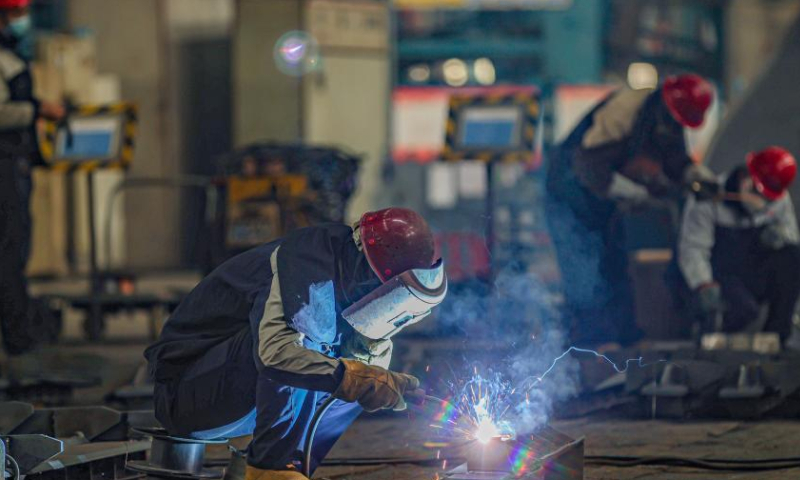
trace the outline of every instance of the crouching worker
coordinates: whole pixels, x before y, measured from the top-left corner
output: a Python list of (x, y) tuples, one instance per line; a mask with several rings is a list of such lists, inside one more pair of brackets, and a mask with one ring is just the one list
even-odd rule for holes
[(397, 207), (365, 214), (353, 228), (339, 224), (327, 224), (298, 230), (279, 240), (255, 248), (226, 261), (195, 287), (167, 321), (159, 339), (144, 352), (155, 380), (155, 415), (170, 434), (201, 439), (254, 435), (248, 451), (247, 480), (306, 478), (300, 474), (304, 443), (315, 409), (330, 396), (338, 399), (322, 419), (314, 437), (311, 472), (362, 410), (405, 409), (404, 396), (420, 388), (416, 377), (387, 370), (392, 352), (391, 335), (426, 316), (445, 296), (447, 284), (441, 260), (435, 260), (433, 237), (425, 220), (415, 212)]
[(787, 190), (796, 175), (796, 161), (789, 152), (776, 147), (747, 155), (747, 163), (728, 174), (720, 195), (706, 199), (690, 199), (685, 207), (677, 254), (678, 264), (688, 287), (693, 295), (693, 303), (705, 324), (705, 330), (739, 331), (758, 318), (763, 305), (768, 311), (764, 331), (778, 333), (784, 342), (791, 332), (792, 318), (800, 290), (800, 235), (792, 202)]

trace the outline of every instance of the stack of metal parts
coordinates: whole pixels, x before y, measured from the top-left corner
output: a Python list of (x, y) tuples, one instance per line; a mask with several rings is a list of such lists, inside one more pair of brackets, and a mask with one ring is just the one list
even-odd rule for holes
[(299, 144), (261, 143), (250, 145), (232, 152), (220, 159), (220, 169), (223, 176), (242, 175), (245, 170), (243, 163), (256, 164), (257, 174), (276, 172), (302, 175), (308, 179), (310, 189), (315, 193), (309, 214), (313, 219), (312, 223), (323, 222), (343, 222), (346, 206), (356, 187), (356, 179), (361, 158), (335, 148), (315, 147)]
[[(800, 356), (789, 354), (765, 354), (752, 351), (724, 349), (710, 350), (689, 348), (671, 351), (652, 351), (642, 352), (644, 367), (632, 362), (625, 373), (616, 375), (604, 383), (604, 388), (596, 387), (595, 392), (581, 399), (584, 404), (596, 402), (594, 410), (615, 408), (627, 416), (651, 418), (681, 418), (692, 417), (745, 419), (772, 418), (796, 418), (800, 413), (800, 377), (796, 374), (800, 367)], [(589, 414), (594, 409), (584, 407), (577, 415)], [(615, 361), (625, 362), (621, 355), (614, 355)], [(598, 365), (595, 358), (586, 363)], [(610, 401), (609, 394), (616, 396), (616, 401)]]
[(101, 383), (99, 378), (72, 375), (59, 372), (45, 372), (32, 375), (28, 375), (17, 378), (7, 379), (0, 379), (0, 401), (8, 398), (19, 399), (37, 404), (56, 405), (67, 403), (71, 400), (75, 389), (93, 387)]
[(11, 457), (18, 468), (16, 476), (39, 480), (92, 480), (96, 479), (121, 480), (142, 476), (125, 468), (126, 461), (145, 458), (151, 442), (145, 439), (132, 439), (130, 434), (132, 427), (146, 427), (156, 424), (152, 411), (121, 412), (105, 407), (34, 408), (31, 404), (13, 401), (0, 403), (0, 441), (3, 445), (6, 457)]
[(445, 474), (444, 478), (448, 480), (499, 480), (509, 478), (524, 478), (530, 480), (575, 480), (583, 478), (584, 462), (584, 438), (575, 440), (547, 425), (533, 434), (518, 436), (516, 440), (505, 440), (498, 437), (486, 443), (475, 442), (471, 444), (467, 456), (467, 462), (458, 466)]

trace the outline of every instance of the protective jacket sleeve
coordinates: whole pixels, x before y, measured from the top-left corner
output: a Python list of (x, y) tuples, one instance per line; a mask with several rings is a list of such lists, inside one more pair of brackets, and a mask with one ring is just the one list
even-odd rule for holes
[(694, 290), (702, 285), (713, 281), (713, 272), (711, 262), (711, 255), (715, 240), (715, 207), (713, 201), (698, 201), (693, 198), (689, 198), (685, 205), (678, 244), (678, 265), (690, 289)]
[(270, 260), (273, 275), (270, 291), (264, 308), (264, 312), (258, 328), (258, 355), (263, 369), (269, 377), (285, 385), (311, 390), (332, 392), (337, 388), (339, 381), (337, 371), (340, 361), (303, 346), (304, 334), (292, 328), (285, 318), (281, 290), (277, 258), (279, 248), (272, 253)]
[(776, 209), (776, 215), (775, 224), (778, 225), (778, 230), (785, 243), (795, 245), (800, 244), (800, 232), (792, 200), (788, 192), (777, 202)]
[(629, 188), (634, 182), (618, 173), (630, 154), (629, 142), (640, 111), (652, 90), (627, 90), (617, 93), (593, 115), (592, 124), (584, 135), (574, 161), (575, 174), (581, 184), (598, 197), (641, 198), (644, 188)]
[(0, 81), (0, 130), (10, 130), (30, 127), (35, 120), (37, 108), (35, 102), (29, 101), (12, 101), (12, 94), (9, 85), (13, 84), (15, 78), (25, 73), (27, 68), (24, 62), (8, 51), (0, 50), (0, 76), (2, 76), (2, 81)]

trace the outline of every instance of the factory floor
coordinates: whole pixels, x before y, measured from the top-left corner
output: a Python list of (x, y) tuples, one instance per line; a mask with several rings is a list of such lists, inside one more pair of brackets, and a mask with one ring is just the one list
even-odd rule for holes
[[(585, 417), (574, 419), (552, 421), (551, 426), (573, 438), (585, 438), (585, 455), (590, 456), (669, 456), (699, 458), (751, 459), (799, 456), (800, 421), (766, 421), (754, 422), (686, 420), (678, 421), (616, 419)], [(56, 367), (71, 371), (87, 371), (103, 379), (100, 385), (75, 391), (71, 403), (84, 404), (102, 404), (109, 392), (130, 382), (143, 361), (141, 354), (147, 343), (148, 322), (143, 315), (122, 315), (108, 322), (107, 341), (91, 344), (83, 341), (79, 314), (66, 315), (62, 342), (57, 345), (47, 346), (32, 354), (10, 360), (0, 355), (0, 374), (25, 374)], [(329, 459), (374, 458), (435, 458), (438, 451), (422, 446), (431, 436), (430, 420), (407, 413), (383, 413), (362, 416), (339, 441), (329, 455)], [(657, 479), (686, 480), (726, 478), (755, 479), (775, 479), (800, 478), (800, 469), (764, 471), (714, 471), (672, 466), (639, 466), (623, 468), (593, 465), (587, 461), (583, 478), (598, 480)], [(445, 478), (442, 474), (456, 465), (436, 462), (427, 466), (389, 464), (359, 467), (327, 466), (319, 469), (314, 478), (342, 479), (401, 480)]]
[[(685, 420), (677, 421), (615, 419), (587, 417), (567, 420), (553, 420), (552, 426), (575, 439), (585, 437), (585, 455), (672, 456), (699, 458), (753, 459), (797, 456), (800, 421), (771, 421), (753, 422)], [(0, 358), (0, 369), (13, 372), (32, 371), (55, 365), (74, 371), (84, 369), (104, 378), (102, 385), (75, 391), (72, 403), (101, 404), (108, 392), (130, 381), (141, 362), (141, 353), (146, 344), (142, 339), (134, 341), (114, 340), (98, 344), (89, 344), (73, 339), (62, 344), (48, 347), (35, 354), (11, 360)], [(384, 413), (379, 415), (363, 415), (340, 440), (329, 455), (328, 459), (373, 458), (434, 458), (437, 450), (423, 448), (423, 443), (431, 438), (430, 420), (407, 413)], [(704, 479), (717, 478), (772, 479), (800, 478), (800, 469), (753, 472), (713, 471), (678, 467), (644, 466), (616, 468), (586, 464), (584, 478), (615, 480), (638, 479)], [(321, 467), (315, 478), (343, 479), (408, 480), (443, 478), (443, 472), (454, 467), (437, 463), (429, 466), (403, 465), (386, 465), (363, 467)], [(127, 327), (133, 327), (138, 322), (132, 321)]]
[[(698, 458), (752, 459), (797, 456), (800, 433), (800, 422), (778, 421), (761, 422), (649, 421), (581, 418), (567, 421), (553, 421), (552, 426), (574, 438), (585, 437), (585, 455), (676, 456)], [(407, 415), (396, 414), (391, 418), (370, 418), (365, 416), (358, 420), (334, 448), (328, 457), (333, 459), (375, 457), (434, 457), (437, 452), (420, 447), (430, 429), (423, 418), (410, 422)], [(760, 480), (800, 478), (800, 469), (792, 469), (757, 472), (712, 471), (678, 467), (646, 466), (624, 468), (589, 465), (585, 466), (584, 479), (589, 480), (642, 480), (756, 479)], [(422, 467), (410, 465), (392, 465), (361, 467), (321, 467), (314, 478), (365, 480), (409, 480), (443, 478), (442, 464), (430, 467)]]

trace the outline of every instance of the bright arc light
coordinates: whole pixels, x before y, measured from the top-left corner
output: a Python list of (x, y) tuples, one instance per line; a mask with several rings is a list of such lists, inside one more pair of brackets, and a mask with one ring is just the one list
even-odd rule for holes
[(475, 433), (475, 437), (480, 443), (487, 444), (491, 439), (496, 437), (500, 434), (498, 429), (496, 425), (490, 420), (487, 417), (481, 420)]

